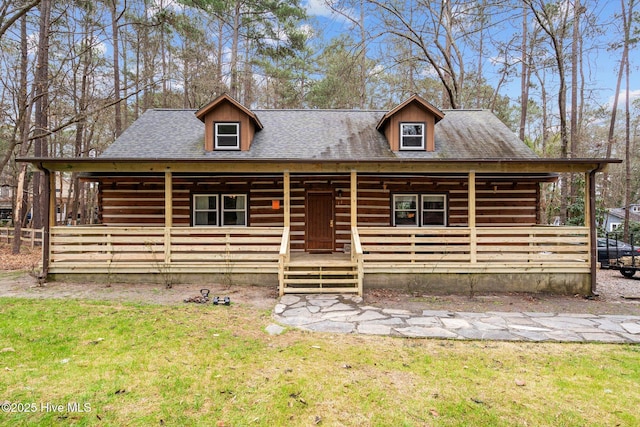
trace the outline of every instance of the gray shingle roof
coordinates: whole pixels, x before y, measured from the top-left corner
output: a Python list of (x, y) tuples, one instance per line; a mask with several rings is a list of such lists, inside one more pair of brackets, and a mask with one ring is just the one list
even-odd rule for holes
[(204, 147), (204, 125), (195, 115), (195, 110), (175, 110), (157, 109), (147, 111), (135, 122), (102, 154), (103, 158), (180, 159), (262, 159), (339, 160), (347, 161), (360, 160), (386, 160), (416, 158), (464, 159), (530, 159), (538, 157), (491, 112), (484, 110), (445, 110), (445, 116), (435, 127), (435, 152), (392, 152), (384, 135), (376, 130), (376, 126), (386, 111), (334, 110), (253, 110), (265, 127), (256, 134), (249, 152), (227, 151), (205, 152)]

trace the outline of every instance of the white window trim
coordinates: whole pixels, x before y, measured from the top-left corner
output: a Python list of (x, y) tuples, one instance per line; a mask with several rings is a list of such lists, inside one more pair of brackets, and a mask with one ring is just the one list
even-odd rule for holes
[[(448, 227), (448, 198), (447, 194), (439, 193), (399, 193), (393, 194), (392, 201), (392, 225), (395, 227)], [(403, 196), (411, 196), (416, 198), (416, 219), (415, 224), (396, 224), (396, 197), (401, 197)], [(424, 198), (430, 196), (435, 196), (442, 197), (444, 201), (444, 205), (443, 210), (431, 210), (434, 212), (443, 212), (443, 224), (433, 225), (423, 225), (424, 217)]]
[[(192, 195), (192, 201), (193, 205), (192, 212), (192, 226), (197, 227), (248, 227), (248, 194), (244, 193), (199, 193)], [(224, 197), (228, 197), (230, 196), (240, 196), (244, 197), (244, 209), (224, 209)], [(244, 224), (224, 224), (224, 212), (244, 212)], [(196, 224), (197, 216), (197, 212), (215, 212), (216, 216), (217, 224), (213, 225), (209, 224)], [(196, 198), (200, 197), (205, 197), (209, 198), (214, 197), (216, 200), (216, 205), (215, 210), (211, 209), (197, 209)]]
[[(214, 148), (218, 150), (240, 150), (240, 123), (234, 122), (215, 122), (214, 125)], [(220, 126), (228, 126), (232, 125), (236, 127), (236, 135), (235, 133), (236, 141), (236, 146), (220, 146), (218, 143), (218, 133), (219, 135), (218, 128)], [(224, 134), (224, 136), (234, 136), (231, 134)]]
[[(422, 193), (420, 199), (420, 204), (421, 226), (426, 227), (447, 227), (448, 225), (447, 217), (448, 205), (448, 198), (446, 194), (438, 193)], [(443, 224), (438, 224), (436, 225), (432, 224), (424, 225), (424, 211), (429, 212), (443, 212)], [(426, 210), (424, 208), (424, 199), (427, 197), (433, 197), (435, 196), (443, 198), (443, 210), (438, 209)]]
[[(420, 225), (419, 218), (419, 207), (420, 199), (418, 194), (413, 194), (400, 193), (396, 194), (393, 194), (392, 201), (393, 204), (392, 209), (392, 219), (394, 227), (416, 227)], [(396, 197), (406, 197), (408, 196), (415, 197), (416, 201), (416, 205), (415, 214), (416, 215), (415, 224), (396, 224)], [(410, 210), (405, 210), (408, 211)]]
[[(248, 199), (246, 194), (239, 193), (235, 194), (228, 193), (226, 194), (221, 194), (220, 197), (220, 226), (227, 227), (247, 227), (247, 221)], [(236, 197), (240, 196), (244, 197), (244, 209), (225, 209), (224, 204), (224, 197), (232, 197), (234, 196)], [(231, 225), (224, 224), (224, 217), (225, 212), (244, 212), (244, 224), (229, 224)]]
[[(419, 122), (401, 122), (399, 131), (400, 133), (400, 150), (414, 151), (419, 150), (425, 150), (425, 134), (426, 128), (425, 123)], [(404, 146), (404, 136), (412, 137), (411, 136), (415, 137), (415, 135), (403, 135), (403, 125), (416, 126), (416, 125), (421, 126), (422, 130), (421, 141), (421, 145), (418, 147), (411, 146), (409, 147)]]
[[(219, 227), (220, 222), (219, 219), (220, 214), (219, 213), (219, 201), (220, 199), (219, 194), (194, 194), (193, 197), (192, 222), (193, 226), (200, 227)], [(197, 218), (197, 212), (212, 212), (213, 210), (216, 214), (217, 224), (211, 225), (213, 224), (196, 224)], [(207, 209), (197, 209), (196, 199), (201, 197), (206, 197), (208, 198), (215, 197), (216, 201), (216, 205), (215, 210)]]

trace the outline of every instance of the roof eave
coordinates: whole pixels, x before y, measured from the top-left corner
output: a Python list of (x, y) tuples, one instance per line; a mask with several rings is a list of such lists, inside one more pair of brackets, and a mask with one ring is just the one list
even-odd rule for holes
[(366, 173), (402, 172), (413, 173), (426, 173), (465, 172), (474, 171), (478, 173), (553, 173), (572, 172), (577, 173), (605, 171), (609, 164), (622, 163), (617, 159), (551, 159), (545, 158), (523, 159), (379, 159), (344, 160), (294, 159), (228, 159), (173, 159), (107, 158), (20, 158), (16, 161), (32, 163), (41, 170), (65, 172), (139, 172), (143, 173), (172, 171), (177, 172), (192, 172), (215, 173), (219, 172), (270, 173), (289, 171), (293, 173), (341, 173), (355, 171)]

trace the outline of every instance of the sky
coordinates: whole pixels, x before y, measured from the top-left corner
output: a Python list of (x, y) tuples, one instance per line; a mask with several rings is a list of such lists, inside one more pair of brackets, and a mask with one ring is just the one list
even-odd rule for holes
[[(621, 21), (615, 15), (620, 13), (621, 7), (619, 1), (601, 0), (587, 0), (582, 2), (589, 8), (588, 13), (598, 19), (600, 33), (594, 38), (593, 45), (585, 46), (587, 50), (583, 58), (585, 74), (586, 85), (592, 92), (593, 102), (603, 106), (612, 106), (620, 57), (620, 50), (607, 49), (612, 37), (618, 37), (619, 33), (617, 27)], [(326, 0), (304, 0), (303, 4), (306, 8), (308, 15), (314, 19), (322, 30), (325, 40), (349, 30), (349, 24), (348, 20), (332, 11), (326, 4)], [(635, 69), (636, 74), (640, 65), (640, 47), (636, 46), (630, 53), (632, 68), (631, 72), (630, 85), (631, 100), (640, 99), (640, 79), (632, 77)], [(520, 82), (516, 76), (504, 87), (501, 93), (509, 96), (513, 101), (519, 97), (520, 89)], [(619, 103), (623, 104), (625, 100), (624, 90), (625, 86), (623, 81), (621, 97)], [(366, 16), (367, 21), (375, 20), (376, 16)], [(519, 31), (518, 27), (512, 31)], [(497, 79), (497, 73), (493, 76)]]

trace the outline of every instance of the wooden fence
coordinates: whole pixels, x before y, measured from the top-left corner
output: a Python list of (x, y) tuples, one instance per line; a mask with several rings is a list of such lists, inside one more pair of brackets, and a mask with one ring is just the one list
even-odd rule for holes
[[(32, 249), (37, 245), (41, 245), (42, 241), (43, 229), (22, 228), (21, 231), (20, 237), (23, 244), (29, 244)], [(11, 243), (14, 239), (14, 227), (0, 227), (0, 242)]]

